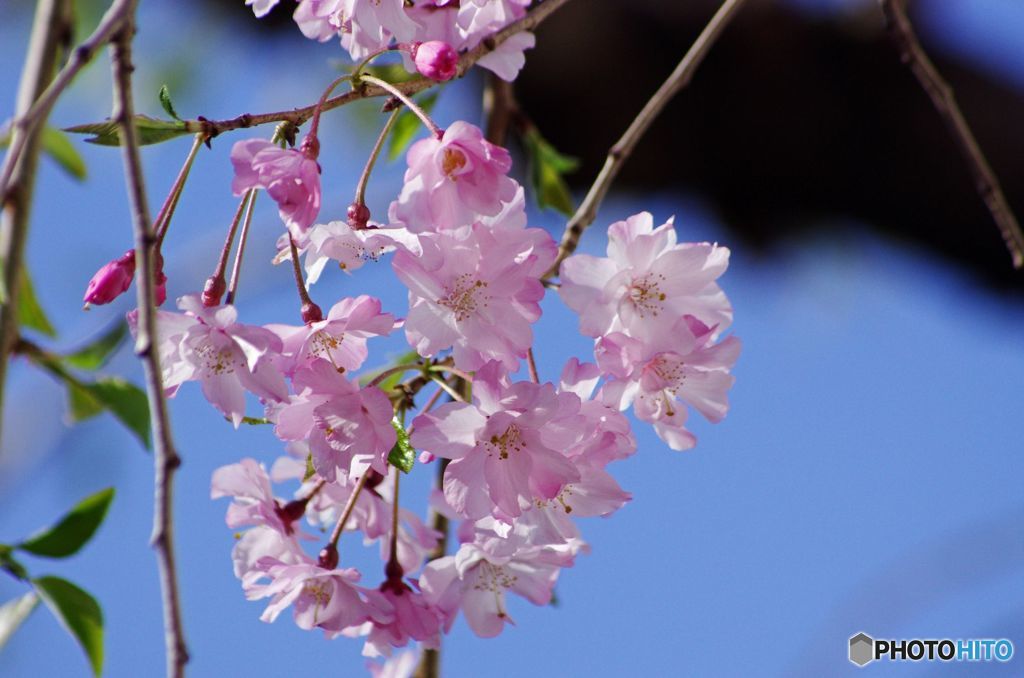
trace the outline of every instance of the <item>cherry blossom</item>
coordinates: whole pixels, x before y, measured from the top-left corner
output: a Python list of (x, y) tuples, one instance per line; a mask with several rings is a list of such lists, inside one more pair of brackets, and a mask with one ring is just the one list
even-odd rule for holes
[(300, 234), (313, 224), (319, 212), (321, 201), (320, 168), (316, 160), (316, 142), (305, 143), (302, 150), (283, 149), (268, 140), (250, 139), (234, 143), (230, 157), (236, 173), (231, 186), (235, 195), (242, 195), (250, 189), (263, 188), (277, 202), (281, 218), (294, 234)]
[(404, 225), (413, 233), (434, 232), (470, 224), (484, 216), (496, 216), (502, 209), (503, 204), (512, 201), (516, 194), (517, 184), (507, 175), (512, 165), (508, 151), (487, 141), (478, 127), (458, 120), (445, 130), (441, 138), (430, 137), (416, 142), (407, 153), (408, 169), (404, 178), (405, 183), (398, 199), (391, 204), (389, 215), (392, 222)]

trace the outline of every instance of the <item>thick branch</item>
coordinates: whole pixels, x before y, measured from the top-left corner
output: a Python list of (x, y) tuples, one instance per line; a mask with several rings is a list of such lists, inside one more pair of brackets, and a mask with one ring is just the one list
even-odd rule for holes
[(92, 59), (97, 52), (113, 38), (125, 20), (133, 3), (129, 0), (115, 0), (101, 19), (99, 24), (90, 37), (73, 50), (70, 58), (46, 89), (36, 93), (32, 100), (31, 106), (17, 112), (16, 117), (12, 124), (12, 140), (0, 172), (0, 196), (7, 196), (13, 184), (13, 173), (18, 160), (25, 151), (27, 138), (42, 125), (59, 97), (79, 73)]
[[(312, 104), (301, 108), (262, 114), (244, 114), (227, 120), (208, 120), (203, 118), (185, 121), (189, 131), (212, 137), (224, 132), (265, 124), (286, 121), (300, 126), (314, 115), (318, 104)], [(546, 0), (521, 19), (500, 30), (460, 57), (456, 77), (461, 77), (483, 57), (492, 52), (507, 39), (520, 32), (533, 30), (555, 11), (570, 0)], [(372, 97), (391, 96), (390, 92), (378, 86), (366, 85), (327, 100), (323, 105), (322, 111), (328, 111), (356, 101)], [(403, 94), (410, 96), (435, 86), (437, 82), (422, 77), (418, 77), (393, 86)]]
[[(3, 271), (0, 283), (0, 396), (0, 413), (2, 406), (8, 359), (19, 334), (19, 303), (20, 285), (23, 274), (23, 260), (30, 218), (30, 210), (39, 153), (41, 126), (37, 125), (30, 129), (14, 126), (11, 131), (11, 149), (5, 159), (4, 171), (9, 168), (10, 189), (0, 193), (4, 197), (0, 219), (0, 261)], [(16, 116), (24, 117), (52, 79), (60, 50), (71, 29), (71, 0), (43, 0), (38, 4), (16, 103)], [(22, 149), (20, 161), (11, 155), (15, 145)]]
[(962, 153), (974, 178), (977, 191), (986, 205), (998, 227), (1011, 256), (1014, 268), (1021, 269), (1024, 265), (1024, 235), (1016, 218), (1003, 193), (999, 181), (978, 144), (954, 97), (952, 89), (941, 76), (920, 43), (906, 14), (904, 0), (880, 0), (890, 36), (899, 49), (902, 61), (910, 68), (943, 120)]
[(163, 389), (159, 353), (156, 349), (157, 335), (155, 296), (155, 247), (156, 237), (149, 214), (134, 118), (131, 79), (133, 69), (131, 51), (133, 35), (135, 2), (129, 2), (122, 29), (113, 39), (113, 75), (115, 102), (114, 120), (118, 123), (133, 225), (137, 268), (138, 313), (136, 351), (143, 362), (154, 442), (154, 473), (155, 477), (154, 522), (151, 543), (156, 552), (162, 591), (167, 659), (167, 676), (177, 678), (183, 676), (188, 657), (183, 630), (173, 544), (173, 478), (180, 461), (173, 443), (167, 405)]
[(566, 226), (560, 245), (558, 257), (544, 278), (550, 278), (557, 274), (561, 262), (575, 250), (584, 231), (594, 220), (600, 205), (621, 168), (650, 126), (672, 98), (689, 83), (696, 70), (722, 31), (745, 0), (725, 0), (675, 69), (647, 103), (622, 136), (610, 149), (603, 167), (584, 200)]

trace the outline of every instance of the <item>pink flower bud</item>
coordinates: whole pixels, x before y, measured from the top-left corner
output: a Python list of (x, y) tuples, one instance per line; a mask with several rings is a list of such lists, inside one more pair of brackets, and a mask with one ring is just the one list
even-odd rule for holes
[(458, 63), (458, 54), (452, 46), (442, 41), (429, 41), (421, 43), (413, 43), (411, 50), (411, 55), (420, 74), (432, 80), (441, 82), (449, 80), (456, 76)]
[(135, 273), (135, 250), (129, 250), (119, 258), (109, 262), (96, 272), (89, 283), (83, 299), (84, 303), (97, 305), (110, 303), (129, 288)]

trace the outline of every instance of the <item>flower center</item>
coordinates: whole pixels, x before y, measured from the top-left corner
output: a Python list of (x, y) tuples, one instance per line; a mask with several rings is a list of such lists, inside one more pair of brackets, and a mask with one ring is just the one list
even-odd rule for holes
[(447, 296), (437, 300), (438, 304), (451, 310), (455, 315), (456, 321), (463, 321), (475, 312), (478, 308), (487, 306), (490, 298), (486, 291), (488, 282), (475, 279), (471, 274), (462, 274), (455, 279), (451, 287), (446, 286)]
[(195, 350), (202, 361), (204, 368), (216, 375), (233, 374), (238, 362), (236, 357), (230, 347), (225, 347), (218, 349), (210, 344), (203, 344)]
[(510, 453), (515, 452), (522, 452), (525, 448), (525, 444), (522, 439), (520, 430), (515, 424), (511, 424), (501, 436), (493, 435), (486, 444), (489, 455), (497, 454), (499, 458), (503, 460), (509, 458)]
[(644, 319), (648, 314), (656, 318), (662, 309), (662, 302), (666, 300), (666, 295), (660, 288), (660, 283), (666, 279), (664, 275), (649, 273), (634, 279), (628, 290), (629, 298), (639, 316)]
[(464, 153), (459, 150), (449, 147), (444, 150), (442, 162), (442, 169), (445, 175), (454, 181), (457, 180), (457, 176), (452, 175), (466, 166), (467, 159)]
[(319, 624), (318, 615), (321, 608), (325, 607), (331, 601), (332, 591), (330, 586), (327, 582), (321, 581), (308, 581), (303, 584), (303, 595), (307, 595), (313, 598), (314, 606), (314, 626)]

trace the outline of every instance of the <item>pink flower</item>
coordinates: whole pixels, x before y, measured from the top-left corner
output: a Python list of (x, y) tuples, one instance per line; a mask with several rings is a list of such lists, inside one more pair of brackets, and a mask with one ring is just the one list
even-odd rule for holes
[(235, 195), (243, 195), (248, 189), (263, 188), (277, 202), (281, 218), (297, 236), (313, 224), (320, 209), (321, 199), (320, 170), (315, 153), (304, 143), (305, 150), (283, 149), (268, 140), (251, 139), (235, 143), (231, 152), (231, 159), (236, 174), (231, 186)]
[(437, 40), (412, 43), (410, 52), (418, 72), (429, 79), (441, 82), (452, 79), (457, 74), (458, 54), (450, 44)]
[(129, 288), (133, 279), (135, 271), (135, 252), (133, 248), (127, 251), (120, 257), (107, 263), (97, 271), (89, 282), (83, 299), (83, 303), (98, 305), (110, 303)]
[(539, 302), (545, 293), (539, 278), (554, 259), (557, 249), (549, 235), (541, 229), (491, 228), (479, 223), (454, 231), (419, 236), (422, 253), (419, 257), (404, 249), (395, 255), (393, 266), (398, 276), (409, 288), (410, 311), (405, 324), (406, 336), (412, 346), (423, 356), (432, 356), (449, 347), (453, 347), (455, 362), (462, 369), (475, 370), (489, 360), (499, 360), (510, 370), (514, 370), (533, 342), (531, 324), (541, 316)]
[(257, 18), (261, 18), (267, 14), (278, 4), (279, 0), (245, 0), (245, 4), (252, 6), (254, 14)]
[(706, 243), (678, 244), (672, 220), (654, 229), (652, 216), (645, 212), (609, 226), (608, 258), (580, 255), (571, 256), (562, 263), (559, 294), (568, 306), (581, 315), (580, 331), (595, 338), (616, 330), (638, 339), (669, 331), (680, 317), (690, 314), (721, 331), (732, 321), (732, 308), (715, 281), (728, 266), (729, 249)]
[(211, 483), (211, 498), (232, 497), (233, 500), (228, 509), (226, 519), (228, 527), (235, 528), (250, 525), (265, 525), (287, 536), (294, 534), (293, 523), (304, 515), (306, 501), (300, 500), (283, 503), (274, 497), (269, 478), (262, 465), (248, 457), (239, 463), (220, 467), (214, 472)]
[(429, 603), (442, 611), (447, 620), (445, 628), (449, 629), (459, 609), (463, 611), (470, 627), (479, 637), (495, 637), (503, 630), (505, 623), (513, 623), (505, 604), (505, 593), (510, 591), (524, 597), (536, 605), (545, 605), (549, 603), (560, 569), (542, 549), (529, 549), (510, 555), (499, 556), (488, 552), (476, 544), (466, 543), (461, 545), (456, 555), (436, 559), (427, 564), (420, 579), (420, 584)]
[(356, 298), (345, 298), (333, 306), (324, 320), (301, 326), (269, 325), (265, 327), (279, 336), (283, 343), (283, 353), (290, 364), (286, 372), (291, 373), (298, 367), (309, 367), (314, 360), (320, 359), (328, 361), (338, 371), (351, 371), (359, 369), (368, 356), (367, 341), (370, 337), (385, 336), (397, 325), (393, 315), (381, 312), (381, 302), (373, 297), (362, 295)]
[(364, 655), (369, 656), (389, 656), (393, 647), (404, 647), (412, 640), (421, 642), (424, 647), (436, 649), (440, 646), (440, 633), (442, 622), (441, 613), (430, 605), (422, 593), (401, 582), (393, 584), (386, 582), (380, 589), (382, 595), (391, 605), (394, 612), (392, 621), (385, 623), (373, 623), (368, 634)]
[(658, 435), (674, 450), (688, 449), (695, 444), (695, 437), (685, 429), (686, 409), (679, 403), (679, 399), (693, 406), (712, 422), (721, 421), (728, 409), (727, 393), (735, 380), (729, 372), (737, 358), (741, 347), (740, 340), (731, 336), (717, 344), (713, 343), (716, 331), (690, 315), (678, 320), (670, 333), (653, 335), (647, 342), (631, 338), (622, 333), (612, 333), (598, 340), (596, 350), (598, 363), (604, 371), (615, 377), (602, 388), (605, 400), (623, 410), (631, 404), (638, 418), (653, 424)]
[[(374, 227), (363, 229), (354, 229), (344, 221), (336, 221), (326, 224), (316, 224), (307, 231), (299, 244), (300, 249), (305, 252), (305, 267), (308, 285), (318, 280), (328, 262), (334, 259), (341, 270), (349, 274), (370, 261), (376, 262), (384, 255), (393, 251), (400, 245), (418, 250), (418, 240), (403, 227)], [(281, 249), (277, 259), (290, 260), (290, 248), (286, 237), (280, 244)]]
[(566, 451), (566, 455), (579, 463), (584, 461), (602, 468), (612, 461), (623, 459), (635, 453), (637, 445), (628, 420), (618, 409), (605, 403), (602, 398), (590, 399), (602, 374), (596, 365), (588, 363), (581, 364), (576, 358), (570, 358), (562, 371), (559, 391), (575, 393), (582, 401), (580, 412), (586, 421), (581, 427), (582, 435), (579, 441)]
[(400, 197), (390, 205), (389, 216), (392, 222), (401, 223), (414, 233), (433, 232), (471, 224), (482, 216), (496, 216), (502, 209), (502, 205), (513, 200), (518, 186), (507, 174), (511, 167), (511, 158), (508, 151), (485, 140), (480, 129), (466, 122), (459, 121), (452, 124), (439, 139), (432, 137), (415, 142), (407, 154), (408, 168)]
[[(207, 399), (237, 426), (241, 423), (245, 410), (245, 390), (250, 391), (262, 399), (281, 402), (289, 397), (283, 375), (275, 365), (282, 348), (281, 340), (269, 330), (237, 323), (237, 310), (232, 306), (204, 307), (197, 293), (178, 298), (178, 306), (185, 314), (158, 312), (158, 321), (161, 343), (159, 347), (164, 384), (169, 396), (173, 396), (184, 381), (198, 380)], [(136, 316), (129, 314), (131, 329), (136, 332)]]
[(580, 479), (576, 466), (561, 452), (573, 445), (580, 436), (579, 398), (571, 393), (557, 393), (551, 384), (538, 385), (528, 382), (509, 384), (499, 377), (500, 365), (492, 361), (478, 371), (473, 382), (473, 404), (450, 403), (414, 419), (413, 446), (453, 460), (447, 467), (444, 480), (444, 493), (449, 505), (463, 517), (475, 519), (491, 514), (515, 517), (538, 501), (554, 499), (566, 484)]
[(387, 457), (396, 440), (396, 434), (392, 425), (393, 409), (387, 396), (376, 387), (360, 388), (338, 373), (330, 363), (324, 360), (315, 360), (309, 367), (296, 369), (292, 384), (298, 392), (285, 406), (268, 408), (276, 422), (275, 433), (283, 440), (309, 440), (314, 468), (322, 477), (333, 482), (339, 470), (345, 475), (360, 474), (367, 464), (384, 475), (387, 471)]
[[(379, 592), (359, 587), (360, 573), (353, 568), (339, 569), (325, 569), (310, 561), (292, 564), (265, 557), (258, 562), (256, 568), (242, 580), (247, 599), (254, 600), (268, 597), (272, 599), (261, 616), (261, 621), (272, 622), (289, 606), (294, 606), (294, 619), (297, 626), (305, 630), (320, 628), (331, 638), (347, 629), (371, 620), (382, 623), (392, 620), (394, 612), (389, 603)], [(265, 585), (261, 580), (270, 580)]]

